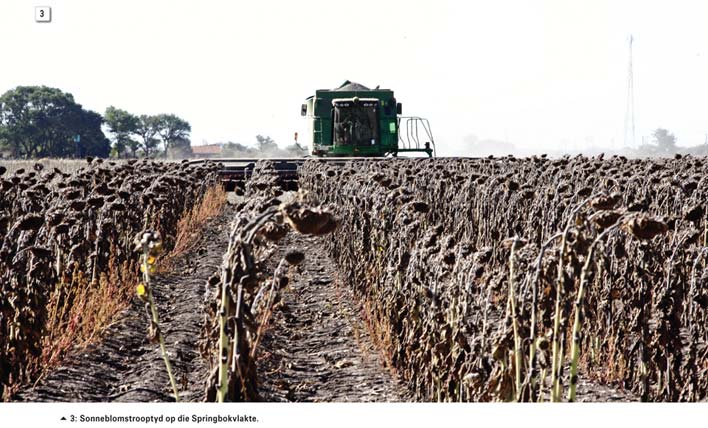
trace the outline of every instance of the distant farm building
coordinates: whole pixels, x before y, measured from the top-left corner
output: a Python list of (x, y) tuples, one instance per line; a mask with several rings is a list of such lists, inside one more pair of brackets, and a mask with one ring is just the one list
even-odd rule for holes
[(202, 158), (219, 158), (222, 154), (222, 144), (207, 144), (209, 145), (191, 146), (193, 157)]

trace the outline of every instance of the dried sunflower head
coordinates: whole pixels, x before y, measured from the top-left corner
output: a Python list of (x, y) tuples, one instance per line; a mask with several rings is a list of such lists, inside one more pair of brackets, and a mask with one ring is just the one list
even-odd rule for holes
[(576, 194), (577, 196), (583, 198), (589, 197), (592, 193), (592, 188), (588, 187), (584, 187), (580, 189), (576, 192)]
[(61, 223), (64, 219), (65, 218), (65, 214), (61, 212), (54, 212), (47, 215), (48, 221), (49, 226), (56, 226)]
[(277, 242), (281, 239), (287, 235), (288, 230), (287, 226), (277, 223), (273, 221), (269, 221), (261, 228), (260, 233), (268, 240), (273, 242)]
[(40, 228), (44, 223), (44, 217), (39, 215), (33, 214), (27, 214), (20, 219), (16, 224), (17, 228), (24, 231), (29, 230), (36, 230)]
[(87, 200), (88, 204), (93, 207), (95, 208), (99, 208), (103, 206), (104, 202), (105, 202), (103, 197), (97, 196), (99, 197), (92, 197)]
[(683, 214), (685, 220), (696, 222), (694, 221), (698, 221), (704, 217), (705, 211), (702, 205), (699, 204), (694, 206), (688, 207), (684, 207)]
[(411, 208), (412, 206), (413, 210), (421, 213), (425, 213), (429, 212), (429, 206), (427, 203), (420, 201), (415, 201), (411, 203)]
[(332, 232), (337, 226), (337, 221), (330, 212), (317, 208), (302, 207), (298, 202), (292, 202), (282, 207), (282, 211), (286, 220), (294, 229), (303, 234), (316, 235), (323, 235)]
[(658, 235), (668, 232), (668, 225), (662, 221), (651, 217), (645, 214), (638, 214), (640, 215), (633, 216), (625, 220), (622, 224), (622, 228), (637, 238), (646, 240), (651, 239)]
[(516, 249), (518, 249), (524, 246), (528, 243), (528, 241), (522, 238), (514, 237), (512, 238), (508, 238), (502, 241), (502, 248), (509, 249), (513, 247), (514, 245)]
[(594, 198), (589, 202), (592, 208), (598, 211), (606, 210), (610, 210), (614, 208), (621, 199), (621, 194), (617, 193), (613, 193), (610, 195), (601, 195)]
[(595, 223), (601, 231), (615, 224), (619, 220), (622, 215), (619, 211), (599, 211), (588, 218)]
[(40, 258), (47, 258), (51, 256), (52, 254), (51, 250), (47, 248), (43, 247), (36, 246), (32, 246), (27, 249), (33, 256)]
[(549, 342), (548, 338), (544, 336), (541, 336), (536, 339), (536, 347), (538, 350), (545, 351), (549, 349)]
[(71, 201), (70, 207), (72, 210), (77, 211), (81, 211), (85, 208), (86, 204), (86, 202), (82, 200), (76, 200), (72, 202)]
[(291, 265), (297, 265), (304, 261), (305, 257), (304, 253), (298, 250), (290, 250), (285, 256), (285, 260)]

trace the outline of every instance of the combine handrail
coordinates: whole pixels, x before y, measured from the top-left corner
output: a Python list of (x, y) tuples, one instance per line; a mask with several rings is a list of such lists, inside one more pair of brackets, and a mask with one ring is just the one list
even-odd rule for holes
[[(399, 116), (398, 121), (399, 137), (399, 146), (403, 148), (406, 151), (424, 151), (424, 147), (421, 147), (420, 138), (421, 133), (418, 127), (422, 127), (427, 136), (428, 142), (432, 148), (433, 156), (436, 157), (436, 148), (430, 124), (428, 119), (416, 116)], [(401, 122), (403, 122), (405, 127), (405, 139), (402, 131)]]

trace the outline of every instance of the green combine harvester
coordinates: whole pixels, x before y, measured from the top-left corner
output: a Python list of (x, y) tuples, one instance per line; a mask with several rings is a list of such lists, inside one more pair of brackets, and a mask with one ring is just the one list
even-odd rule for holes
[[(428, 119), (402, 116), (402, 105), (396, 99), (391, 89), (370, 89), (360, 84), (346, 81), (339, 88), (316, 90), (315, 95), (308, 97), (301, 108), (301, 115), (306, 117), (308, 126), (307, 141), (310, 156), (303, 158), (269, 158), (278, 174), (282, 188), (288, 190), (297, 189), (297, 169), (309, 158), (318, 158), (322, 161), (341, 164), (362, 159), (373, 160), (384, 160), (404, 154), (417, 153), (431, 158), (435, 156), (435, 145)], [(213, 159), (224, 164), (221, 175), (228, 191), (242, 186), (251, 174), (255, 165), (261, 159)], [(205, 160), (195, 160), (190, 163), (199, 163)]]
[(306, 117), (308, 122), (308, 143), (311, 155), (317, 157), (373, 157), (396, 156), (400, 153), (424, 153), (431, 157), (435, 154), (434, 143), (428, 120), (417, 117), (402, 117), (402, 104), (397, 102), (393, 90), (376, 88), (372, 89), (346, 80), (339, 88), (316, 90), (315, 95), (307, 98), (301, 109), (301, 115)]

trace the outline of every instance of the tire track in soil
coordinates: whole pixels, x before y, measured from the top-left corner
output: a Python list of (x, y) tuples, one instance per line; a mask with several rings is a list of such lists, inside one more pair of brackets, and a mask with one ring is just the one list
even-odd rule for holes
[[(103, 402), (107, 401), (132, 402), (175, 401), (158, 343), (150, 344), (146, 337), (149, 320), (143, 303), (135, 297), (113, 324), (104, 331), (102, 340), (84, 349), (71, 352), (62, 364), (33, 386), (19, 393), (17, 401)], [(201, 336), (206, 281), (220, 266), (228, 240), (228, 229), (235, 210), (227, 203), (222, 213), (207, 224), (193, 250), (187, 256), (178, 258), (171, 273), (154, 278), (153, 289), (168, 352), (177, 383), (181, 401), (202, 401), (208, 372), (207, 362), (200, 356), (197, 342)]]
[(291, 233), (282, 241), (279, 253), (283, 254), (286, 248), (297, 248), (304, 252), (305, 260), (297, 267), (298, 273), (292, 268), (288, 287), (283, 292), (280, 307), (275, 310), (261, 348), (259, 360), (259, 390), (264, 401), (290, 402), (338, 402), (409, 401), (410, 395), (406, 387), (382, 365), (383, 358), (375, 346), (364, 322), (361, 310), (350, 288), (338, 282), (336, 265), (322, 245), (322, 238), (304, 236)]

